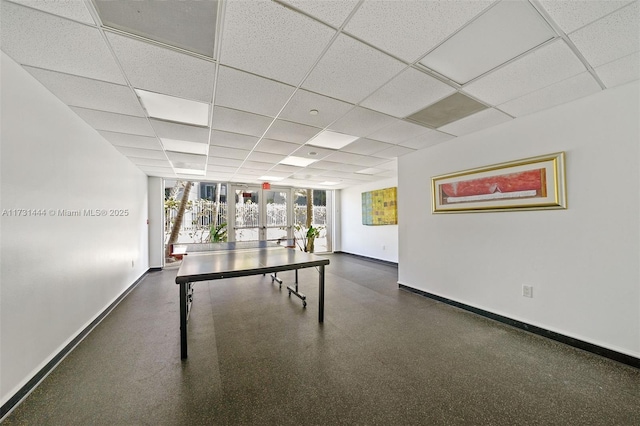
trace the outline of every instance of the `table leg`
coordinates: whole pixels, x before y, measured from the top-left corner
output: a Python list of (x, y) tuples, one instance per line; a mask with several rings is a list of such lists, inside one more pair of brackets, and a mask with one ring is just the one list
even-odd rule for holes
[(187, 297), (188, 283), (182, 283), (179, 285), (180, 297), (180, 333), (181, 355), (181, 359), (187, 359), (187, 312), (188, 308), (187, 303)]
[(324, 315), (324, 304), (325, 282), (325, 270), (324, 265), (320, 265), (319, 268), (319, 322), (323, 323)]

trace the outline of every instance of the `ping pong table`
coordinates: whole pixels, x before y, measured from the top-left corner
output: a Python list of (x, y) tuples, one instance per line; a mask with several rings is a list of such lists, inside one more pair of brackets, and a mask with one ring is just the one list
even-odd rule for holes
[(329, 260), (316, 255), (285, 247), (271, 241), (253, 241), (247, 242), (188, 244), (186, 252), (174, 281), (179, 285), (180, 301), (181, 359), (187, 359), (187, 324), (193, 298), (193, 286), (195, 282), (206, 281), (263, 274), (277, 274), (277, 272), (292, 270), (296, 270), (296, 291), (297, 289), (297, 269), (317, 267), (319, 274), (319, 292), (318, 319), (321, 324), (324, 319), (324, 295), (325, 275), (324, 266), (329, 264)]

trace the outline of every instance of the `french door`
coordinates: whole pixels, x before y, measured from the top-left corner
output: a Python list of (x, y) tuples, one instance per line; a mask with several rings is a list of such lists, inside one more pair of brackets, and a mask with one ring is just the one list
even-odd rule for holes
[(283, 188), (273, 187), (269, 189), (263, 189), (259, 186), (245, 185), (235, 185), (231, 185), (228, 219), (230, 232), (228, 234), (229, 241), (244, 241), (293, 239), (293, 229), (292, 225), (293, 217), (292, 197), (293, 193), (291, 188)]

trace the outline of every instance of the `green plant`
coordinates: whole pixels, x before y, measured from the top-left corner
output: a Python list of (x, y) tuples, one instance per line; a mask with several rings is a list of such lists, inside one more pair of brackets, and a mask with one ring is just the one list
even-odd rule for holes
[(323, 227), (314, 227), (311, 225), (306, 229), (301, 224), (297, 223), (294, 227), (296, 236), (296, 243), (301, 251), (312, 253), (314, 252), (314, 247), (315, 239), (318, 238)]
[(211, 225), (209, 234), (211, 242), (227, 242), (227, 223), (222, 223), (217, 226)]

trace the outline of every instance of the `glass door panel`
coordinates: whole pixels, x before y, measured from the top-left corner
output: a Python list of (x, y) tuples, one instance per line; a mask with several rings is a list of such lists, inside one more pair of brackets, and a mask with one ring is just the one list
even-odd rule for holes
[(260, 193), (261, 189), (257, 187), (235, 187), (233, 193), (235, 197), (234, 208), (235, 206), (234, 223), (232, 224), (233, 230), (233, 241), (252, 241), (264, 239), (261, 235), (262, 231), (260, 221)]
[(270, 190), (263, 190), (262, 195), (264, 202), (265, 220), (264, 224), (266, 232), (266, 240), (291, 239), (291, 232), (289, 207), (290, 189), (272, 189)]

